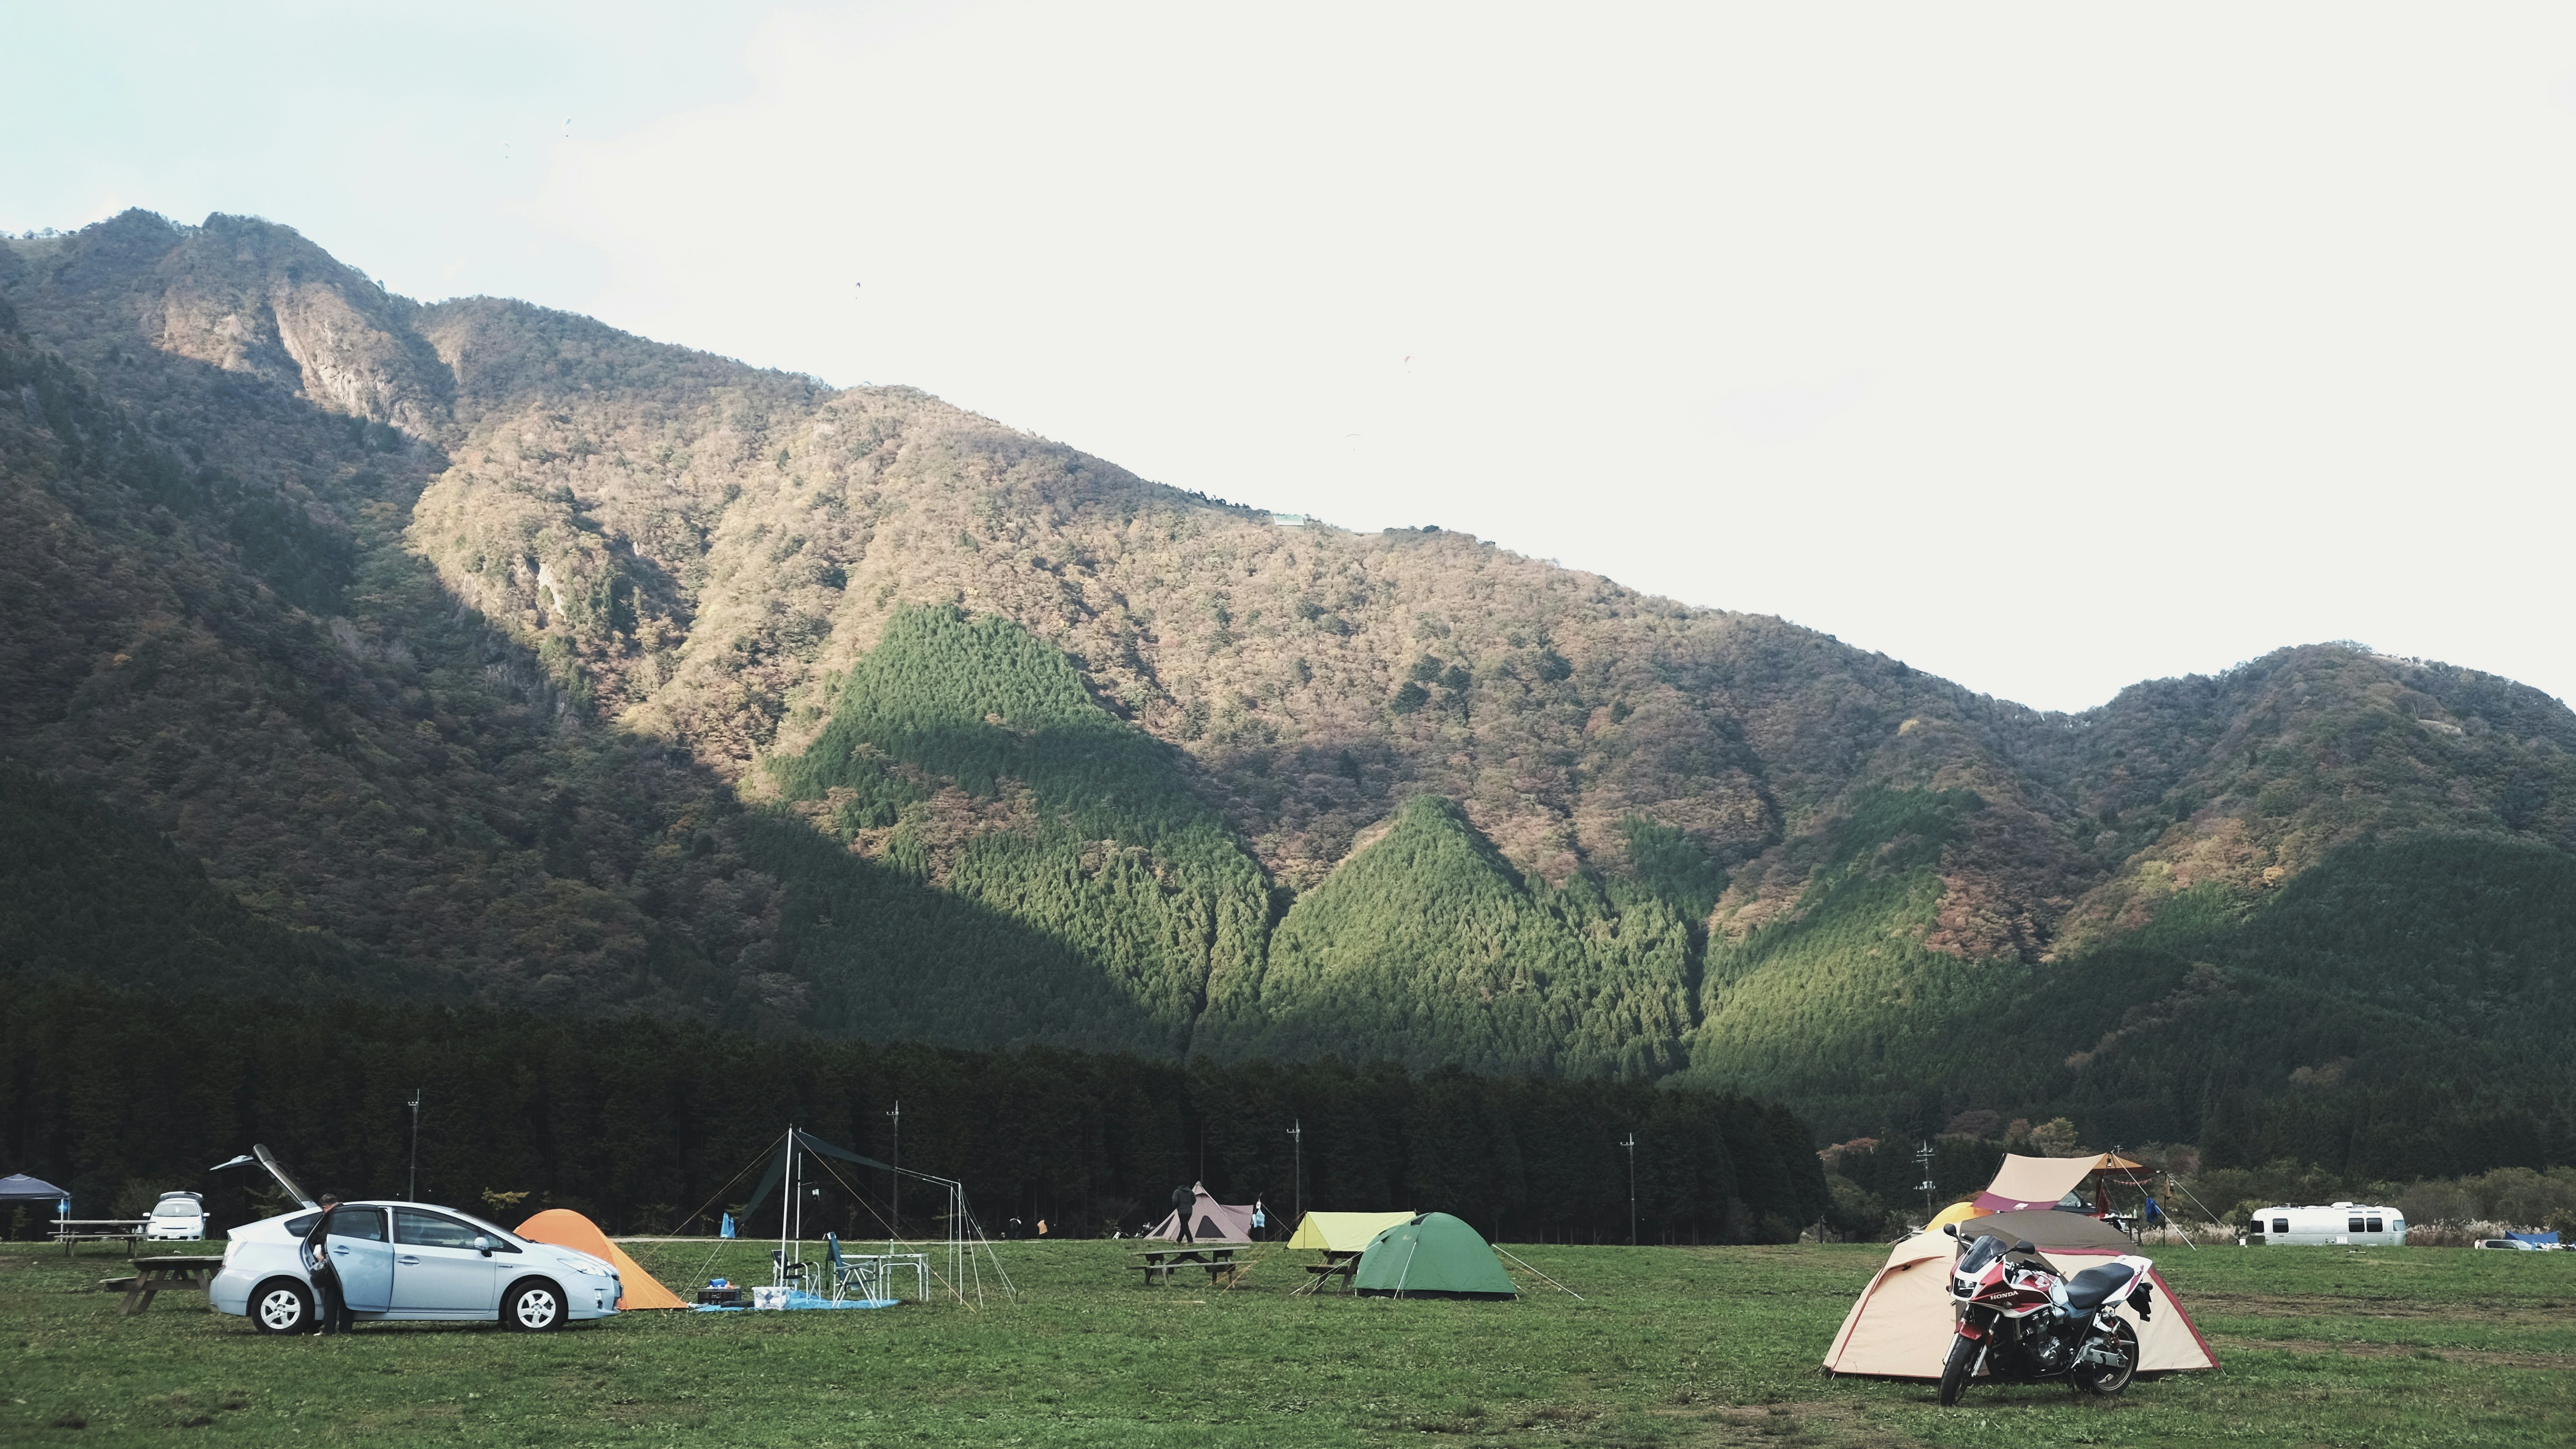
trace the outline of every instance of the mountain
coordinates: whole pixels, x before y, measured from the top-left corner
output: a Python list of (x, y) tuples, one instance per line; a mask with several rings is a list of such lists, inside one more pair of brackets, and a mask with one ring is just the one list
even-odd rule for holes
[[(261, 923), (345, 953), (363, 992), (441, 991), (554, 1012), (650, 1011), (758, 1032), (1299, 1058), (1328, 1053), (1495, 1071), (1666, 1076), (1791, 1100), (1830, 1131), (1937, 1131), (1959, 1111), (2070, 1112), (2106, 1139), (2226, 1137), (2240, 1151), (2353, 1152), (2352, 1113), (2408, 1116), (2412, 1154), (2504, 1132), (2544, 1158), (2576, 1135), (2563, 1050), (2569, 936), (2549, 927), (2576, 832), (2576, 714), (2498, 676), (2331, 643), (2285, 649), (2217, 676), (2151, 682), (2074, 716), (2021, 709), (1779, 619), (1686, 607), (1433, 527), (1354, 534), (1172, 489), (904, 388), (833, 389), (516, 302), (402, 300), (282, 226), (219, 214), (192, 228), (135, 211), (81, 231), (0, 245), (1, 755), (181, 856)], [(157, 977), (107, 951), (86, 968), (127, 985)]]

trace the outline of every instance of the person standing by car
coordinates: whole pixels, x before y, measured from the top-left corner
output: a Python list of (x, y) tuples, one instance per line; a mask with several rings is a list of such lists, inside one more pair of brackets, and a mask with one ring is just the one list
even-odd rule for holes
[(1189, 1187), (1184, 1186), (1173, 1189), (1172, 1198), (1176, 1228), (1175, 1242), (1196, 1246), (1189, 1218), (1195, 1203), (1195, 1195)]
[(327, 1246), (331, 1217), (338, 1204), (336, 1196), (326, 1193), (319, 1200), (320, 1213), (304, 1240), (303, 1257), (315, 1293), (317, 1316), (315, 1333), (323, 1335), (345, 1333), (353, 1329), (354, 1324), (337, 1271), (331, 1262)]

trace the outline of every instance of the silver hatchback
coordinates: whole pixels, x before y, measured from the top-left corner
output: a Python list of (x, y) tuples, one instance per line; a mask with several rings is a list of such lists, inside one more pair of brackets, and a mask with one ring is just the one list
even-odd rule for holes
[[(404, 1202), (372, 1201), (335, 1205), (323, 1241), (353, 1318), (360, 1321), (487, 1321), (518, 1330), (543, 1331), (614, 1314), (623, 1287), (614, 1264), (572, 1249), (527, 1240), (453, 1208)], [(309, 1209), (243, 1226), (230, 1232), (223, 1265), (208, 1289), (214, 1309), (250, 1319), (263, 1334), (310, 1333), (317, 1325), (318, 1304), (305, 1258), (305, 1239), (322, 1215)]]

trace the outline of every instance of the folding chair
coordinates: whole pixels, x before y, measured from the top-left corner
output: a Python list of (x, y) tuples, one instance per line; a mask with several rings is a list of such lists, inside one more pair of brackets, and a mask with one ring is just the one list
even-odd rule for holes
[(833, 1302), (843, 1301), (853, 1286), (862, 1300), (874, 1300), (884, 1296), (873, 1288), (871, 1281), (871, 1264), (866, 1261), (852, 1261), (844, 1258), (836, 1233), (827, 1232), (825, 1238), (826, 1268), (830, 1276), (830, 1295)]

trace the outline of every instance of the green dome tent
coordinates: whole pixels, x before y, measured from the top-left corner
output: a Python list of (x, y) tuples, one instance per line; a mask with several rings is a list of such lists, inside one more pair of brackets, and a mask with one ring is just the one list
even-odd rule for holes
[(1357, 1267), (1354, 1290), (1364, 1296), (1471, 1298), (1488, 1299), (1517, 1297), (1517, 1289), (1491, 1248), (1472, 1227), (1449, 1213), (1425, 1213), (1382, 1230), (1371, 1240)]

